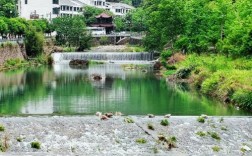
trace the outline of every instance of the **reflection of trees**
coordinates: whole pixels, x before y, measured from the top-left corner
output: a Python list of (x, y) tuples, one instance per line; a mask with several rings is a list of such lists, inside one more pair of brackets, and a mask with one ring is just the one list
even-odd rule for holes
[[(0, 113), (3, 114), (20, 114), (21, 109), (28, 101), (32, 101), (32, 100), (41, 98), (47, 96), (47, 87), (43, 85), (43, 80), (42, 78), (44, 69), (39, 69), (41, 70), (29, 70), (24, 74), (22, 76), (23, 83), (19, 83), (13, 84), (6, 88), (4, 90), (8, 91), (1, 95), (0, 104)], [(17, 85), (17, 89), (15, 90), (11, 89), (16, 85)], [(17, 74), (13, 74), (13, 76), (20, 76)], [(3, 91), (2, 87), (0, 91), (0, 92), (4, 92)]]

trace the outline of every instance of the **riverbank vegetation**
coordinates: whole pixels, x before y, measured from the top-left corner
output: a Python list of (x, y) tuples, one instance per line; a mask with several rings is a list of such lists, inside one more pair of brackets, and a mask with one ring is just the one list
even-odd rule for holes
[[(202, 93), (216, 97), (226, 103), (232, 103), (242, 108), (252, 110), (252, 65), (251, 57), (252, 45), (252, 13), (250, 0), (216, 0), (212, 1), (206, 0), (191, 0), (187, 1), (177, 0), (149, 0), (144, 2), (141, 8), (151, 18), (147, 18), (145, 22), (146, 26), (146, 36), (144, 39), (144, 46), (149, 51), (161, 51), (161, 62), (165, 68), (165, 75), (174, 75), (169, 79), (187, 79)], [(184, 58), (176, 58), (175, 52), (180, 52), (179, 56)]]

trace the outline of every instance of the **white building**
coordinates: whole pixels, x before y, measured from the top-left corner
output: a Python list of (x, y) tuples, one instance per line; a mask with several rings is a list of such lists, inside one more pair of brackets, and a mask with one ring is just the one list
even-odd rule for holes
[(50, 20), (59, 16), (68, 16), (79, 15), (82, 9), (82, 8), (85, 4), (77, 0), (18, 0), (18, 12), (20, 17), (27, 19), (32, 19), (45, 18), (49, 20)]
[(133, 9), (134, 9), (134, 7), (123, 3), (118, 3), (106, 2), (106, 10), (107, 10), (111, 11), (114, 15), (119, 16), (123, 16), (125, 15)]
[(85, 4), (77, 0), (60, 0), (60, 10), (59, 15), (62, 16), (69, 16), (80, 15), (82, 10), (83, 6), (85, 6)]
[(19, 16), (28, 19), (32, 19), (45, 18), (49, 20), (50, 20), (59, 16), (67, 16), (80, 15), (83, 7), (84, 6), (86, 5), (95, 7), (108, 10), (115, 14), (117, 16), (121, 16), (125, 15), (131, 10), (135, 8), (131, 6), (123, 3), (116, 3), (106, 2), (106, 0), (18, 0), (18, 8)]
[(58, 13), (59, 4), (59, 0), (18, 0), (18, 10), (19, 16), (28, 19), (32, 19), (45, 18), (49, 20), (50, 20), (53, 18), (57, 17)]

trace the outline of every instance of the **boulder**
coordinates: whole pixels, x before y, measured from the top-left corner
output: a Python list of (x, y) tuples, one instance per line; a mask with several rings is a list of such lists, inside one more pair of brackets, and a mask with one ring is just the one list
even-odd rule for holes
[(157, 61), (156, 63), (155, 61), (154, 67), (153, 65), (154, 70), (160, 70), (162, 65), (161, 62)]
[(89, 61), (87, 60), (81, 60), (77, 59), (75, 60), (71, 60), (69, 63), (70, 67), (76, 69), (84, 69), (88, 67), (89, 63)]

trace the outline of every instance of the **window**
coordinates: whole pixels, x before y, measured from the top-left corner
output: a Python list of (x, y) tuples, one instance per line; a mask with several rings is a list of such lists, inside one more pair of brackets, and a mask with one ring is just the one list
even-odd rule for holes
[(117, 9), (114, 11), (120, 13), (121, 11), (121, 9)]
[(59, 14), (59, 8), (53, 8), (53, 12), (52, 10), (53, 14)]
[(25, 0), (25, 4), (28, 4), (28, 0)]
[(76, 11), (76, 7), (74, 7), (74, 11)]
[(52, 0), (53, 2), (51, 3), (55, 4), (59, 4), (59, 0)]
[(98, 5), (101, 5), (103, 3), (100, 1), (99, 0)]
[(70, 7), (70, 11), (72, 11), (72, 7)]

